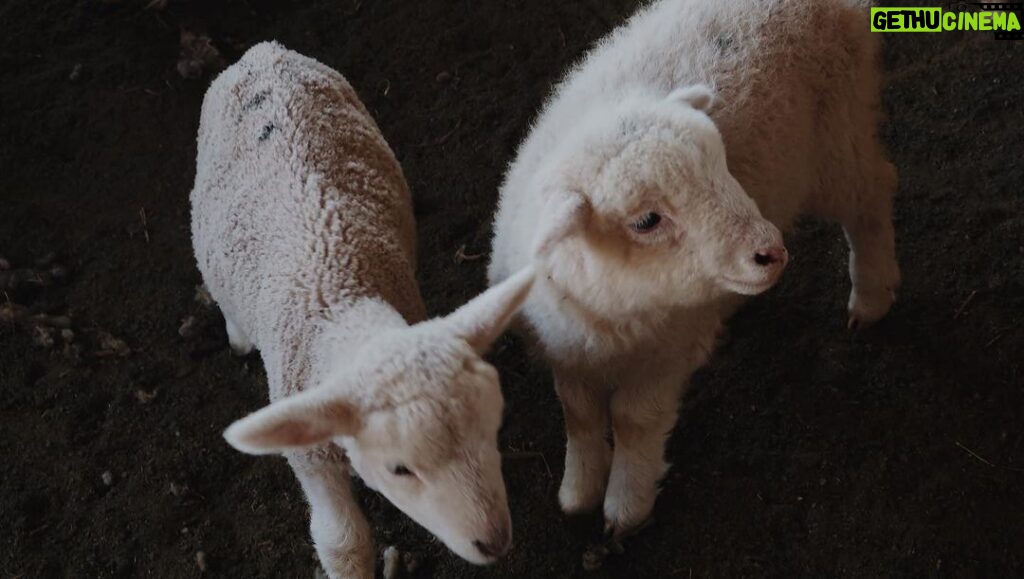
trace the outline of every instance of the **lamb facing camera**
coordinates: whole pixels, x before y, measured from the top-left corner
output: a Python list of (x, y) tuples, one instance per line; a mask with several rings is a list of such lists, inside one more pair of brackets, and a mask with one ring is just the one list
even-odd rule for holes
[(398, 162), (351, 86), (336, 71), (274, 43), (257, 44), (213, 82), (204, 100), (199, 133), (196, 184), (191, 194), (193, 243), (197, 262), (208, 290), (223, 312), (232, 349), (241, 354), (258, 348), (267, 372), (271, 404), (231, 425), (224, 434), (229, 443), (246, 453), (284, 453), (311, 505), (311, 532), (322, 566), (331, 578), (373, 578), (372, 534), (351, 492), (349, 468), (463, 558), (480, 565), (493, 562), (509, 551), (512, 535), (497, 439), (504, 404), (496, 370), (480, 357), (503, 331), (530, 289), (534, 275), (529, 267), (445, 317), (424, 321), (424, 309), (415, 280), (414, 224), (410, 194)]
[[(856, 0), (662, 0), (642, 10), (585, 56), (554, 91), (509, 168), (500, 191), (489, 281), (500, 285), (526, 264), (537, 262), (537, 281), (520, 314), (551, 366), (567, 429), (566, 465), (558, 499), (566, 513), (602, 508), (608, 530), (618, 538), (639, 527), (650, 515), (666, 467), (663, 443), (675, 424), (678, 400), (691, 374), (707, 361), (722, 323), (746, 297), (764, 292), (776, 283), (790, 258), (781, 235), (803, 213), (841, 223), (850, 245), (850, 327), (868, 326), (888, 313), (900, 281), (891, 216), (891, 200), (898, 178), (876, 136), (880, 118), (879, 35), (869, 32), (866, 3)], [(614, 452), (604, 437), (609, 428), (614, 432)]]

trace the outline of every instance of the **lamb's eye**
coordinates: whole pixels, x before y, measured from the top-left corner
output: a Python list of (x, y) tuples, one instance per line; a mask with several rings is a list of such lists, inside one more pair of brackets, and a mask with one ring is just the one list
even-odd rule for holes
[(662, 219), (660, 214), (653, 212), (649, 212), (641, 217), (631, 225), (634, 231), (641, 233), (647, 233), (652, 231), (661, 223)]
[(391, 471), (394, 475), (399, 476), (413, 476), (413, 472), (404, 465), (400, 464), (392, 467)]

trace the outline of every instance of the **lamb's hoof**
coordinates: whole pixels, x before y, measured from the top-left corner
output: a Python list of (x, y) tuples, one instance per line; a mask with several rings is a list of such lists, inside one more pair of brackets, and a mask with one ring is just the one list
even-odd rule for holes
[(225, 316), (225, 328), (231, 350), (235, 356), (243, 357), (251, 353), (254, 348), (254, 344), (250, 341), (246, 335), (241, 332), (231, 319)]
[(613, 541), (619, 542), (624, 538), (636, 533), (650, 524), (650, 518), (657, 494), (657, 487), (653, 487), (644, 489), (634, 488), (631, 492), (609, 493), (605, 500), (604, 506), (605, 532)]
[(237, 357), (244, 357), (249, 355), (254, 349), (253, 345), (249, 344), (240, 344), (242, 345), (228, 343), (233, 355)]
[[(375, 575), (374, 568), (372, 562), (367, 563), (350, 560), (331, 560), (326, 562), (321, 561), (324, 565), (320, 572), (329, 579), (374, 579)], [(320, 579), (321, 575), (317, 572), (314, 579)]]
[(582, 566), (585, 571), (592, 572), (599, 570), (603, 565), (606, 558), (611, 554), (620, 555), (624, 553), (624, 549), (621, 544), (610, 539), (607, 539), (599, 543), (588, 546), (583, 555), (582, 560)]
[(639, 533), (654, 522), (653, 516), (649, 516), (638, 523), (628, 523), (621, 521), (614, 521), (606, 519), (604, 529), (604, 542), (615, 547), (613, 550), (617, 549), (621, 549), (621, 542), (630, 537)]
[(568, 515), (584, 514), (596, 510), (601, 504), (604, 498), (605, 488), (596, 485), (588, 487), (582, 484), (573, 484), (564, 477), (558, 495), (559, 504), (563, 512)]
[(884, 317), (889, 311), (896, 298), (896, 293), (894, 289), (887, 288), (871, 291), (859, 291), (855, 288), (851, 293), (848, 308), (849, 317), (847, 327), (852, 331), (866, 329)]

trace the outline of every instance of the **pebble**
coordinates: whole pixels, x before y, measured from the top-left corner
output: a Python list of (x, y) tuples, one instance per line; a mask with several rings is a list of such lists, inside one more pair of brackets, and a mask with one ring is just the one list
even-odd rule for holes
[(6, 278), (6, 287), (11, 290), (17, 290), (23, 284), (31, 282), (42, 285), (42, 281), (33, 270), (26, 269), (16, 269), (5, 273), (0, 279)]
[(197, 285), (195, 288), (194, 300), (198, 302), (205, 307), (211, 307), (214, 305), (214, 301), (207, 288), (203, 285)]
[(12, 323), (18, 320), (24, 316), (26, 312), (26, 308), (17, 304), (9, 303), (0, 304), (0, 322), (5, 323)]
[(6, 259), (2, 257), (0, 257), (0, 271), (5, 271), (11, 269), (11, 265), (9, 261)]
[(602, 567), (604, 560), (607, 556), (608, 552), (606, 548), (602, 546), (593, 546), (585, 551), (582, 558), (582, 566), (585, 571), (590, 572), (596, 571)]
[(420, 566), (420, 562), (418, 558), (415, 553), (409, 552), (405, 552), (403, 555), (403, 559), (406, 572), (410, 575), (413, 575)]
[(58, 282), (62, 282), (66, 279), (68, 275), (68, 271), (66, 267), (61, 265), (54, 265), (49, 268), (49, 273), (53, 280)]
[[(157, 390), (150, 391), (146, 391), (141, 389), (138, 389), (135, 394), (137, 401), (141, 404), (147, 404), (153, 400), (157, 395)], [(174, 483), (172, 483), (172, 493), (173, 491)]]
[(398, 576), (400, 568), (399, 564), (401, 559), (399, 550), (396, 546), (392, 545), (386, 548), (383, 554), (383, 575), (384, 579), (396, 579)]
[(188, 339), (194, 337), (196, 333), (197, 323), (196, 317), (190, 315), (184, 319), (178, 329), (178, 334), (183, 338)]
[(101, 480), (105, 486), (112, 486), (113, 482), (113, 475), (111, 471), (104, 471), (101, 475)]
[(99, 346), (103, 354), (108, 355), (128, 356), (131, 352), (127, 344), (122, 340), (113, 336), (106, 332), (99, 332)]
[(77, 344), (70, 343), (65, 345), (63, 352), (63, 354), (71, 363), (76, 364), (80, 362), (81, 358), (81, 347)]
[(68, 79), (73, 82), (77, 81), (80, 78), (82, 69), (82, 64), (80, 63), (75, 64), (70, 73)]
[(47, 326), (64, 330), (66, 329), (70, 329), (71, 325), (71, 321), (69, 317), (65, 316), (50, 316), (43, 314), (41, 314), (33, 317), (33, 320), (39, 325)]
[(443, 71), (438, 73), (435, 79), (437, 83), (446, 83), (452, 79), (452, 74), (447, 71)]
[(607, 541), (603, 543), (592, 545), (584, 552), (582, 559), (582, 565), (585, 571), (590, 572), (596, 571), (602, 567), (605, 560), (610, 554), (620, 555), (624, 553), (624, 549), (620, 542), (614, 541)]
[(181, 48), (180, 57), (176, 67), (179, 74), (184, 78), (196, 79), (202, 77), (206, 72), (220, 70), (224, 65), (224, 61), (218, 50), (214, 46), (209, 36), (193, 33), (187, 30), (180, 30), (180, 44)]
[(55, 332), (52, 328), (44, 326), (33, 326), (32, 339), (34, 345), (46, 349), (52, 348), (55, 342), (54, 338)]
[(206, 552), (202, 551), (197, 551), (195, 554), (195, 561), (197, 566), (201, 572), (205, 572), (208, 568)]

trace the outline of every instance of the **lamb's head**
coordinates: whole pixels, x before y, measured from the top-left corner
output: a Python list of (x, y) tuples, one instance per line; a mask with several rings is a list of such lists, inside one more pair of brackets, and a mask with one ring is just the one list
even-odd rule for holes
[(329, 377), (321, 387), (285, 398), (231, 425), (224, 435), (235, 448), (252, 453), (283, 452), (332, 442), (345, 450), (357, 475), (409, 516), (441, 539), (451, 550), (472, 563), (488, 564), (503, 556), (511, 547), (512, 533), (497, 438), (504, 408), (497, 371), (481, 357), (501, 334), (526, 297), (534, 276), (530, 267), (446, 316), (405, 328), (383, 332), (363, 346), (358, 361)]
[(780, 231), (761, 216), (758, 207), (728, 170), (723, 139), (707, 112), (714, 98), (708, 88), (700, 85), (679, 89), (665, 98), (628, 97), (617, 107), (566, 134), (557, 149), (532, 178), (533, 185), (547, 197), (534, 251), (554, 282), (571, 289), (576, 298), (600, 312), (625, 314), (676, 306), (699, 306), (728, 292), (752, 295), (766, 290), (776, 282), (788, 259)]

